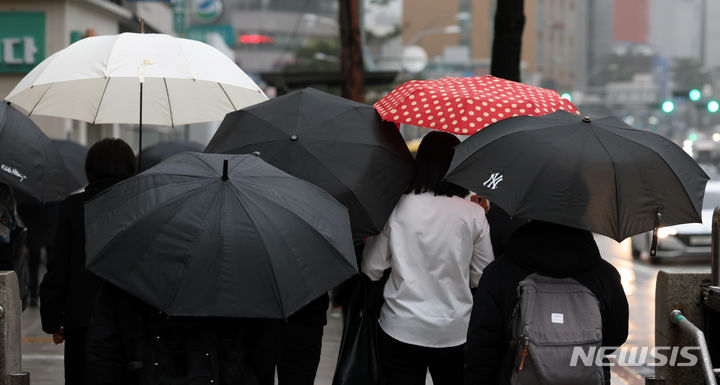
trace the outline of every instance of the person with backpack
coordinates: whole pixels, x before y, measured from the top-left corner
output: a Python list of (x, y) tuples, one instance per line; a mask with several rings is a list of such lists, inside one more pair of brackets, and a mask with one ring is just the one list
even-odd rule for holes
[(462, 383), (463, 367), (463, 351), (472, 304), (471, 288), (476, 286), (484, 268), (494, 257), (484, 207), (466, 198), (469, 190), (442, 180), (448, 169), (459, 139), (448, 132), (432, 131), (423, 138), (416, 155), (416, 174), (406, 194), (401, 197), (382, 232), (368, 240), (364, 251), (361, 271), (374, 281), (380, 280), (385, 270), (391, 268), (383, 293), (385, 302), (380, 312), (379, 325), (379, 351), (384, 384), (424, 384), (428, 369), (435, 385)]
[[(574, 367), (570, 364), (575, 347), (583, 348), (585, 353), (596, 351), (601, 347), (618, 347), (626, 341), (628, 332), (628, 305), (618, 271), (610, 264), (602, 259), (592, 234), (588, 231), (540, 221), (531, 221), (517, 229), (512, 235), (503, 256), (495, 260), (486, 267), (475, 294), (465, 350), (465, 385), (498, 385), (532, 383), (571, 383), (575, 385), (610, 384), (609, 366), (584, 366), (580, 359)], [(533, 382), (526, 382), (524, 378), (533, 378)]]

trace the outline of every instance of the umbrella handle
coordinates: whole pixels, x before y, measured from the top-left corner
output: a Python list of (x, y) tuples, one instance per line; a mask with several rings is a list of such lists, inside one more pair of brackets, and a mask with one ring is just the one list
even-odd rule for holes
[(228, 161), (229, 160), (225, 159), (223, 161), (223, 172), (222, 179), (223, 181), (227, 181), (228, 179)]
[(651, 246), (650, 251), (650, 256), (656, 256), (657, 247), (658, 239), (658, 230), (660, 226), (660, 222), (662, 217), (661, 211), (662, 210), (658, 209), (656, 215), (655, 225), (653, 229), (653, 233)]

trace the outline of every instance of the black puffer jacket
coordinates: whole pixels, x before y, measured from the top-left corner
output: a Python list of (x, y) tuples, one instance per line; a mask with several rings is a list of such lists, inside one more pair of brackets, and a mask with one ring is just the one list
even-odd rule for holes
[[(513, 233), (504, 256), (495, 260), (485, 268), (474, 298), (474, 304), (470, 321), (465, 353), (465, 383), (474, 385), (483, 384), (509, 384), (515, 352), (510, 350), (510, 324), (517, 297), (516, 290), (520, 281), (533, 272), (557, 278), (570, 277), (589, 288), (599, 300), (602, 319), (603, 346), (621, 346), (627, 338), (628, 328), (628, 306), (618, 271), (601, 257), (591, 232), (538, 221), (534, 221), (520, 227)], [(609, 371), (606, 371), (606, 384), (610, 381)]]

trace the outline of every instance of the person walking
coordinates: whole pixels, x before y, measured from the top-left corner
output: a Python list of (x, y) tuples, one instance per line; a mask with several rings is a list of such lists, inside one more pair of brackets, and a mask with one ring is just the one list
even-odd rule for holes
[[(628, 330), (628, 305), (618, 271), (610, 264), (602, 259), (592, 234), (588, 231), (540, 221), (531, 221), (514, 231), (507, 245), (504, 256), (498, 258), (486, 267), (475, 294), (465, 350), (465, 385), (503, 385), (510, 384), (512, 374), (515, 369), (518, 345), (513, 339), (511, 326), (518, 298), (518, 284), (533, 273), (553, 278), (572, 278), (589, 289), (598, 301), (602, 327), (602, 347), (619, 347), (626, 341)], [(605, 366), (604, 383), (610, 385), (609, 367)], [(568, 305), (563, 308), (566, 313), (571, 311)], [(552, 322), (564, 322), (560, 313), (560, 319)], [(561, 370), (570, 368), (556, 368)]]
[(385, 384), (424, 384), (428, 369), (435, 385), (462, 383), (463, 367), (463, 351), (472, 305), (471, 287), (476, 287), (486, 265), (494, 259), (488, 225), (483, 207), (465, 198), (469, 191), (442, 180), (450, 164), (458, 139), (451, 134), (435, 131), (424, 136), (416, 155), (416, 174), (406, 194), (402, 196), (381, 233), (369, 239), (364, 250), (361, 271), (374, 281), (381, 279), (384, 271), (390, 267), (391, 272), (383, 293), (385, 301), (380, 313), (379, 346), (383, 380)]
[(53, 334), (53, 338), (56, 343), (65, 342), (65, 376), (66, 384), (85, 384), (84, 364), (85, 360), (85, 335), (92, 311), (95, 295), (100, 287), (101, 279), (85, 269), (85, 248), (84, 203), (88, 201), (115, 183), (132, 176), (136, 173), (136, 163), (134, 154), (130, 146), (124, 140), (107, 138), (98, 142), (89, 149), (85, 163), (85, 170), (89, 184), (83, 192), (69, 196), (61, 204), (54, 249), (47, 262), (47, 271), (40, 285), (40, 308), (42, 327), (46, 333)]

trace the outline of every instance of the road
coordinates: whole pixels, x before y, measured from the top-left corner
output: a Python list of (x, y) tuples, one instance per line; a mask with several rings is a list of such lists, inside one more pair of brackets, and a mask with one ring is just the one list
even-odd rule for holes
[[(628, 242), (619, 243), (603, 236), (595, 236), (602, 256), (614, 265), (621, 274), (623, 286), (627, 295), (630, 308), (629, 336), (626, 345), (633, 346), (654, 346), (654, 306), (656, 275), (662, 267), (652, 266), (645, 262), (632, 260)], [(36, 385), (56, 385), (63, 384), (63, 347), (53, 345), (51, 338), (41, 331), (38, 309), (27, 309), (23, 315), (23, 368), (31, 373), (31, 384)], [(323, 350), (316, 385), (330, 385), (340, 341), (341, 323), (337, 318), (329, 317), (323, 340)], [(637, 384), (642, 383), (642, 376), (653, 375), (652, 368), (613, 369), (613, 385)], [(673, 265), (672, 269), (684, 269), (684, 266)]]

